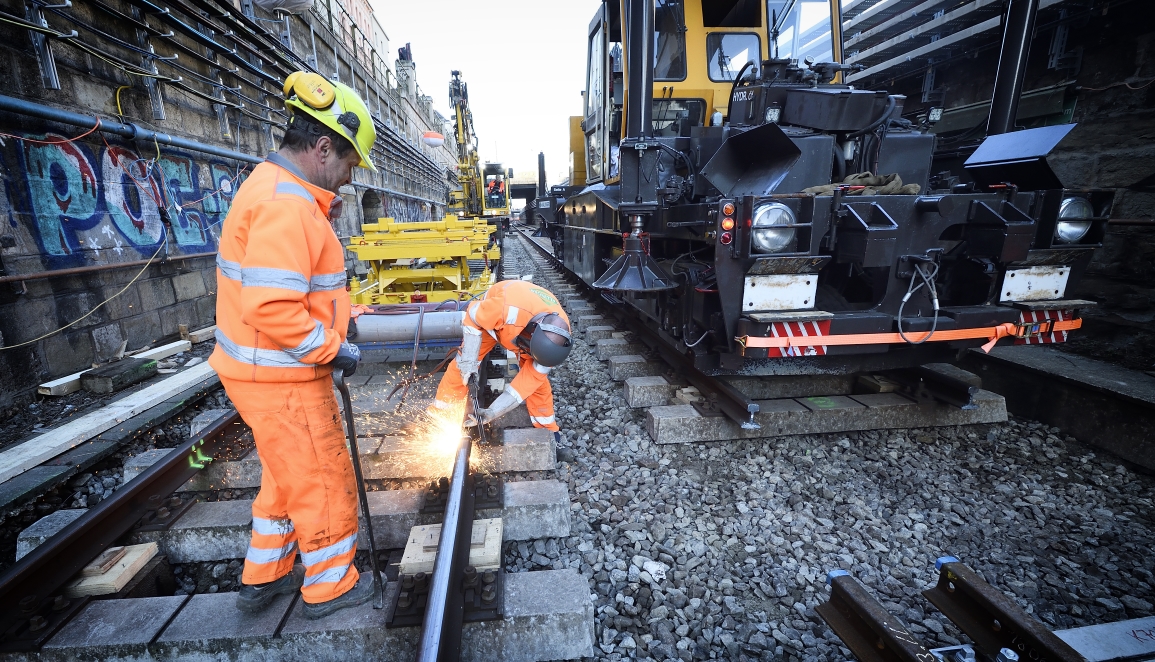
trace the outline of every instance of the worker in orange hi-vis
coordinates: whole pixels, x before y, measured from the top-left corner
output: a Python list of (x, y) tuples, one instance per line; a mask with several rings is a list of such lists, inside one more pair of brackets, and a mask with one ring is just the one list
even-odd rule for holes
[(555, 296), (543, 288), (527, 281), (509, 280), (494, 284), (480, 300), (469, 304), (463, 323), (463, 341), (458, 355), (447, 368), (438, 388), (430, 413), (450, 409), (467, 397), (469, 379), (478, 372), (481, 360), (498, 344), (518, 354), (520, 371), (489, 407), (478, 412), (474, 422), (483, 424), (501, 416), (525, 401), (533, 426), (551, 430), (558, 436), (552, 392), (548, 377), (550, 371), (565, 360), (572, 346), (570, 321)]
[[(341, 608), (361, 604), (372, 598), (372, 581), (361, 581), (353, 562), (358, 532), (357, 487), (330, 376), (335, 367), (353, 375), (361, 354), (346, 339), (351, 301), (346, 289), (345, 252), (331, 223), (340, 215), (339, 188), (350, 182), (353, 166), (375, 170), (368, 155), (377, 135), (367, 107), (352, 89), (312, 73), (296, 72), (285, 81), (285, 96), (290, 118), (280, 149), (254, 168), (235, 195), (219, 239), (216, 347), (209, 361), (244, 421), (252, 428), (262, 467), (262, 485), (252, 507), (252, 534), (236, 604), (241, 611), (260, 611), (279, 595), (302, 592), (305, 617), (318, 618)], [(304, 565), (294, 565), (298, 549)]]

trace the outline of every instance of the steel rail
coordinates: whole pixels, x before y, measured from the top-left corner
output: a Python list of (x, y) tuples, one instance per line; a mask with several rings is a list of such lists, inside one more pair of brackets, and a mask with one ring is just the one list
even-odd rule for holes
[(459, 658), (464, 607), (461, 584), (468, 560), (473, 522), (475, 498), (469, 466), (472, 441), (471, 436), (463, 434), (455, 458), (435, 563), (430, 581), (428, 598), (418, 645), (416, 660), (420, 662), (436, 662), (440, 660), (455, 660)]
[[(234, 411), (217, 420), (197, 436), (192, 437), (117, 491), (110, 497), (89, 510), (13, 565), (0, 578), (0, 604), (7, 606), (0, 616), (0, 633), (13, 632), (36, 611), (51, 607), (53, 599), (68, 581), (103, 551), (131, 530), (141, 518), (163, 506), (163, 500), (181, 487), (239, 435), (243, 425), (238, 413)], [(10, 607), (18, 604), (28, 605), (27, 616)]]
[[(762, 427), (753, 419), (760, 410), (760, 406), (744, 396), (732, 386), (720, 380), (705, 374), (694, 365), (692, 360), (678, 352), (646, 324), (632, 318), (616, 306), (611, 313), (624, 323), (650, 347), (656, 351), (662, 359), (707, 397), (714, 395), (713, 401), (721, 412), (744, 429), (758, 429)], [(567, 274), (571, 273), (557, 258), (518, 229), (519, 236)], [(604, 293), (594, 290), (578, 277), (578, 286), (602, 298), (607, 297)], [(621, 303), (607, 299), (608, 303), (617, 306)]]

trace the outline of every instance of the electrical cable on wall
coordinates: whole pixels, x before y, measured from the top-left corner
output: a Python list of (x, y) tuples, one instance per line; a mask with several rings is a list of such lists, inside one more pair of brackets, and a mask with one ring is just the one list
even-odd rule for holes
[[(162, 224), (158, 247), (136, 275), (119, 291), (99, 303), (82, 316), (52, 331), (30, 340), (13, 345), (0, 346), (0, 352), (33, 344), (59, 333), (86, 319), (102, 307), (123, 294), (147, 271), (163, 249), (167, 254), (168, 240), (167, 228)], [(132, 180), (142, 193), (152, 199), (159, 209), (167, 209), (171, 204), (168, 200), (170, 195), (162, 176), (160, 189), (164, 199), (151, 186), (147, 187), (124, 166), (116, 155), (112, 153), (113, 163)], [(43, 141), (0, 133), (16, 139), (42, 144), (60, 144), (75, 141), (98, 130), (101, 122), (98, 116), (96, 126), (91, 130), (74, 138), (57, 141)], [(149, 164), (145, 169), (148, 184), (154, 184), (152, 170), (161, 155), (159, 143), (156, 143), (157, 155), (156, 159), (137, 159), (128, 166), (143, 162)], [(172, 204), (178, 210), (200, 202), (224, 190), (224, 185), (199, 199), (183, 204)], [(235, 176), (228, 180), (231, 186), (247, 171), (246, 167), (239, 170)], [(111, 151), (111, 147), (101, 132), (101, 139)], [(219, 220), (203, 229), (208, 229), (223, 222)]]

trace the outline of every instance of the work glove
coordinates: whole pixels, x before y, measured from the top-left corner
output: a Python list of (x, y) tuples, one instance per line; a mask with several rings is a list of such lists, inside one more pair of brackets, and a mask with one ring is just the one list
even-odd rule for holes
[(361, 357), (359, 348), (354, 344), (347, 342), (342, 342), (339, 348), (337, 355), (330, 361), (329, 365), (334, 368), (342, 370), (345, 378), (350, 377), (355, 373)]
[(494, 401), (489, 408), (482, 409), (476, 413), (474, 425), (479, 424), (486, 424), (500, 417), (520, 404), (518, 400), (506, 390), (501, 393)]
[(463, 341), (457, 359), (457, 364), (462, 380), (463, 385), (468, 385), (470, 378), (478, 372), (480, 361), (479, 357), (481, 341), (480, 332), (465, 325), (463, 329), (464, 333)]

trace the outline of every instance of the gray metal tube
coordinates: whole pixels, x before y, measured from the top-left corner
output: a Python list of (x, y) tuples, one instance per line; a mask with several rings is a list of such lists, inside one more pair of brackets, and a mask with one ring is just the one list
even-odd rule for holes
[(627, 0), (621, 4), (625, 15), (625, 25), (623, 29), (627, 36), (626, 55), (627, 91), (626, 126), (623, 138), (649, 138), (652, 134), (653, 55), (654, 23), (654, 0)]
[[(357, 329), (356, 342), (412, 342), (417, 331), (419, 313), (406, 313), (385, 315), (367, 314), (359, 316), (356, 321)], [(436, 311), (424, 313), (421, 323), (421, 340), (437, 340), (458, 339), (462, 338), (462, 322), (465, 311)]]
[(546, 193), (547, 184), (545, 166), (545, 158), (543, 152), (539, 152), (538, 159), (538, 174), (537, 197), (544, 197)]
[[(179, 148), (251, 163), (262, 163), (265, 157), (247, 154), (162, 133), (155, 132), (131, 123), (124, 123), (100, 117), (100, 131), (117, 134), (132, 139), (157, 142)], [(0, 111), (5, 111), (85, 128), (92, 128), (98, 120), (96, 116), (70, 112), (34, 102), (13, 97), (0, 95)]]
[(1010, 0), (1000, 54), (987, 128), (987, 135), (1002, 134), (1013, 131), (1027, 66), (1029, 52), (1040, 0)]

